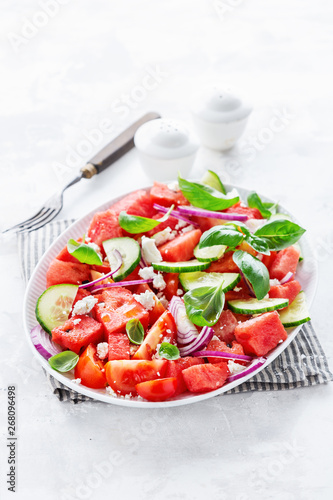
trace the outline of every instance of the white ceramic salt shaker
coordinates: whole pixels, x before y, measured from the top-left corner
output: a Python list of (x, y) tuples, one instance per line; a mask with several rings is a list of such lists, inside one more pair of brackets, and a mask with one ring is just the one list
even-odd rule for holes
[(181, 123), (172, 120), (160, 118), (148, 122), (142, 125), (137, 131), (134, 138), (134, 142), (139, 154), (140, 161), (143, 169), (149, 177), (154, 180), (161, 181), (172, 180), (177, 178), (179, 171), (185, 178), (191, 169), (199, 146), (199, 143), (195, 136)]
[(213, 149), (223, 151), (231, 148), (241, 136), (246, 126), (247, 120), (253, 108), (247, 104), (243, 102), (241, 98), (222, 88), (217, 86), (207, 89), (195, 98), (192, 107), (192, 115), (196, 132), (202, 144), (207, 147)]

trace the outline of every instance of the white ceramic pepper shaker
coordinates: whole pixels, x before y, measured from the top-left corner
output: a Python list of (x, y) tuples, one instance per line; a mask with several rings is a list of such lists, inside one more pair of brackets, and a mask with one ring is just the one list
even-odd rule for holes
[(179, 170), (183, 176), (187, 176), (192, 167), (197, 151), (199, 147), (199, 143), (195, 136), (181, 123), (172, 120), (160, 118), (162, 119), (152, 120), (142, 125), (137, 131), (134, 138), (134, 142), (139, 154), (140, 161), (143, 169), (150, 178), (159, 181), (174, 180), (178, 175)]
[(217, 150), (223, 151), (231, 148), (241, 136), (245, 128), (249, 116), (253, 108), (242, 101), (241, 98), (222, 88), (216, 86), (210, 88), (203, 92), (195, 98), (192, 108), (192, 115), (196, 132), (202, 144), (207, 147)]

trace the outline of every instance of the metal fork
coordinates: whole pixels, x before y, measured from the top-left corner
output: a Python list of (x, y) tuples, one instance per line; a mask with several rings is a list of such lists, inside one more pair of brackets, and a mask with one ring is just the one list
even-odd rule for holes
[(23, 232), (36, 230), (42, 227), (54, 219), (59, 213), (63, 206), (63, 194), (66, 189), (80, 181), (83, 178), (89, 179), (95, 175), (102, 172), (130, 150), (134, 147), (134, 135), (138, 128), (143, 124), (154, 119), (160, 118), (160, 114), (153, 112), (149, 112), (135, 122), (109, 143), (84, 166), (81, 168), (80, 172), (57, 193), (56, 193), (44, 203), (44, 206), (34, 215), (28, 219), (5, 230), (1, 233), (11, 232)]

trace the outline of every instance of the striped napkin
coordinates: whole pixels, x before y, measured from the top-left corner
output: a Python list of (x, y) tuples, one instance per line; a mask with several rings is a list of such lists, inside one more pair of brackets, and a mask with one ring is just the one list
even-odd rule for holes
[[(229, 394), (252, 391), (284, 390), (294, 388), (311, 386), (326, 383), (333, 380), (333, 376), (329, 369), (326, 357), (311, 323), (307, 322), (302, 328), (293, 342), (266, 368), (246, 382), (227, 392)], [(51, 223), (36, 231), (18, 234), (18, 242), (23, 280), (27, 283), (35, 267), (43, 254), (51, 244), (74, 220), (64, 220)], [(55, 395), (62, 401), (69, 401), (75, 404), (89, 400), (89, 398), (70, 389), (54, 378), (49, 374), (44, 372)]]

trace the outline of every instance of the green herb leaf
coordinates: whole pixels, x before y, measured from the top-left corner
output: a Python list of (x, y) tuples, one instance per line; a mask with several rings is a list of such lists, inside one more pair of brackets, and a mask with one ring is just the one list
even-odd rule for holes
[(168, 360), (175, 360), (181, 357), (180, 356), (180, 355), (178, 347), (174, 345), (167, 342), (163, 342), (160, 346), (159, 351), (159, 356)]
[(67, 372), (73, 369), (76, 365), (79, 359), (79, 355), (71, 351), (64, 351), (51, 357), (48, 361), (51, 367), (55, 370), (61, 372)]
[(222, 290), (223, 281), (219, 286), (214, 287), (210, 286), (206, 286), (193, 289), (187, 292), (184, 296), (184, 300), (187, 316), (193, 323), (199, 326), (212, 326), (218, 321), (224, 306), (225, 296)]
[(138, 345), (141, 345), (143, 341), (144, 337), (144, 329), (141, 323), (138, 319), (134, 318), (134, 319), (129, 320), (126, 325), (126, 332), (129, 339), (131, 343)]
[(214, 211), (215, 210), (223, 210), (233, 205), (239, 201), (239, 196), (233, 197), (229, 194), (226, 195), (206, 185), (185, 180), (179, 176), (178, 179), (179, 186), (181, 191), (185, 197), (193, 206)]
[(258, 259), (250, 254), (241, 250), (237, 250), (233, 255), (233, 259), (236, 264), (240, 269), (245, 277), (250, 283), (257, 298), (259, 300), (263, 299), (267, 294), (270, 288), (269, 278), (269, 274), (267, 269), (265, 265)]
[(245, 240), (252, 248), (258, 252), (267, 255), (271, 254), (270, 253), (270, 251), (268, 247), (268, 243), (263, 239), (251, 234), (247, 236), (246, 235)]
[(279, 203), (263, 202), (263, 206), (271, 212), (271, 214), (275, 214), (277, 210), (278, 204)]
[(257, 193), (254, 192), (249, 195), (247, 199), (248, 205), (249, 207), (258, 209), (260, 212), (263, 218), (268, 219), (271, 217), (272, 213), (263, 203), (261, 199)]
[(148, 231), (149, 231), (157, 226), (162, 222), (166, 221), (170, 215), (175, 205), (172, 205), (168, 211), (164, 216), (159, 219), (152, 219), (144, 217), (132, 215), (127, 214), (125, 211), (121, 211), (118, 218), (119, 224), (122, 228), (129, 233), (134, 234), (142, 233)]
[(87, 244), (84, 243), (84, 236), (83, 238), (83, 242), (79, 243), (73, 239), (70, 239), (67, 244), (67, 248), (68, 252), (80, 262), (83, 263), (93, 265), (98, 265), (102, 264), (102, 260), (95, 250)]
[(297, 224), (285, 219), (269, 222), (257, 230), (254, 234), (259, 237), (264, 239), (267, 243), (270, 250), (278, 251), (288, 247), (297, 242), (300, 238), (305, 232), (305, 230)]
[(229, 247), (234, 248), (241, 243), (244, 238), (243, 232), (242, 234), (238, 229), (225, 225), (215, 226), (203, 233), (200, 239), (199, 246), (200, 250), (201, 248), (210, 247), (216, 245), (225, 245)]

